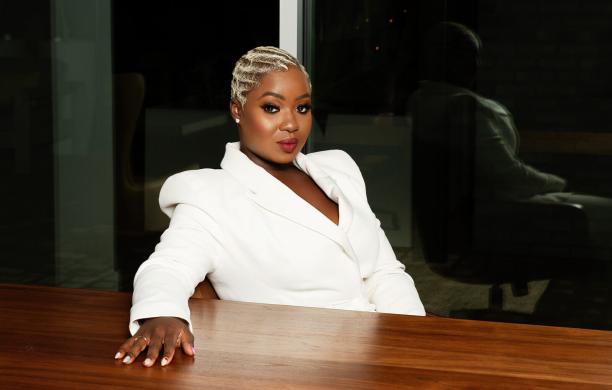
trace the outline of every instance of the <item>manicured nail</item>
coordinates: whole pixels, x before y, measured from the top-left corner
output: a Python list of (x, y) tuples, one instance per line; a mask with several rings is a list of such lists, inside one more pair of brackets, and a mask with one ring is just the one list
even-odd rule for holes
[(129, 363), (131, 359), (130, 355), (126, 355), (123, 360), (123, 363)]
[(146, 358), (144, 362), (144, 365), (147, 366), (151, 366), (153, 363), (152, 359), (148, 358)]
[(196, 352), (196, 351), (194, 346), (191, 346), (191, 349), (194, 356)]
[(161, 361), (161, 366), (166, 366), (168, 363), (169, 359), (166, 357), (164, 357)]
[(118, 359), (121, 358), (121, 352), (117, 352), (115, 356), (114, 355), (114, 359)]

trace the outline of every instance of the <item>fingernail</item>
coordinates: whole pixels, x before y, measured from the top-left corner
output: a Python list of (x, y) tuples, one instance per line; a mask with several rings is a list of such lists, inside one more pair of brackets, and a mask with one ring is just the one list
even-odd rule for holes
[(123, 363), (129, 363), (131, 359), (132, 358), (128, 355), (126, 355), (123, 360)]
[(164, 366), (168, 364), (168, 360), (170, 360), (166, 357), (164, 357), (161, 361), (161, 366)]
[(153, 363), (152, 359), (148, 358), (146, 358), (144, 362), (144, 365), (147, 366), (151, 366)]
[(114, 359), (119, 359), (121, 356), (121, 352), (117, 352), (115, 356), (114, 355)]
[(195, 356), (196, 351), (194, 346), (191, 346), (192, 352)]

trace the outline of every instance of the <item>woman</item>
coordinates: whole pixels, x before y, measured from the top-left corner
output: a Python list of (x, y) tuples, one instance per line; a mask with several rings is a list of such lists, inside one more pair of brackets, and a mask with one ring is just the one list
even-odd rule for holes
[(368, 206), (364, 181), (356, 164), (345, 152), (334, 150), (305, 155), (300, 153), (310, 133), (312, 121), (310, 80), (303, 66), (289, 53), (275, 47), (257, 47), (238, 59), (233, 72), (230, 111), (238, 127), (240, 142), (228, 143), (220, 169), (205, 169), (180, 173), (169, 178), (160, 192), (160, 206), (172, 219), (151, 257), (141, 265), (135, 277), (130, 324), (131, 337), (120, 347), (115, 357), (128, 365), (148, 346), (144, 366), (152, 366), (164, 348), (161, 365), (169, 364), (178, 345), (190, 356), (195, 354), (187, 301), (198, 284), (207, 276), (221, 299), (318, 307), (424, 315), (424, 310), (412, 280), (395, 256), (379, 222)]

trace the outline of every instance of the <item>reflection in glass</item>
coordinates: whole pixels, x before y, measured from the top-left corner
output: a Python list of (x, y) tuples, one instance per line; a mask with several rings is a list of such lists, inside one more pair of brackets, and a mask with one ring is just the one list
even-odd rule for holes
[[(612, 142), (608, 141), (609, 127), (597, 110), (602, 103), (582, 70), (587, 68), (605, 80), (606, 59), (593, 53), (605, 49), (605, 26), (596, 22), (604, 11), (593, 4), (579, 12), (580, 23), (575, 21), (574, 13), (553, 2), (537, 2), (528, 7), (513, 3), (366, 1), (348, 8), (312, 1), (312, 25), (305, 59), (310, 64), (315, 87), (315, 117), (317, 121), (312, 149), (342, 148), (353, 154), (364, 173), (371, 203), (400, 258), (405, 262), (429, 311), (460, 317), (603, 328), (609, 328), (609, 273), (612, 215), (609, 169)], [(438, 27), (436, 42), (432, 35), (443, 20), (457, 22), (458, 35)], [(574, 35), (561, 33), (563, 23), (573, 23)], [(557, 16), (554, 22), (541, 16), (552, 12)], [(581, 104), (569, 91), (592, 104)], [(584, 76), (569, 76), (570, 71)], [(421, 45), (429, 37), (428, 47)]]

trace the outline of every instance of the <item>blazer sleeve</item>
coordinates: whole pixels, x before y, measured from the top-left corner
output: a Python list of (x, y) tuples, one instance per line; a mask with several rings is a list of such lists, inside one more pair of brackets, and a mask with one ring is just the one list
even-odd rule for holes
[(217, 228), (215, 222), (202, 208), (198, 207), (197, 195), (189, 181), (194, 179), (180, 173), (168, 179), (161, 190), (160, 197), (160, 204), (165, 212), (172, 217), (169, 226), (164, 232), (152, 255), (139, 268), (135, 276), (129, 330), (133, 334), (139, 329), (139, 319), (167, 316), (180, 318), (188, 322), (191, 330), (190, 313), (188, 302), (196, 287), (215, 267), (215, 261), (218, 257), (219, 245), (213, 233)]
[[(425, 315), (425, 310), (415, 286), (413, 279), (405, 271), (405, 266), (397, 259), (389, 241), (380, 225), (380, 221), (376, 217), (377, 228), (378, 252), (372, 272), (364, 280), (369, 301), (375, 305), (378, 312), (415, 315)], [(346, 171), (362, 193), (363, 198), (367, 201), (365, 182), (358, 166), (348, 154), (344, 153), (346, 163)]]
[(425, 316), (425, 310), (415, 286), (414, 282), (410, 275), (405, 272), (405, 267), (402, 263), (398, 261), (392, 248), (383, 230), (379, 227), (378, 231), (379, 251), (373, 273), (365, 279), (365, 284), (369, 299), (375, 305), (378, 312)]

